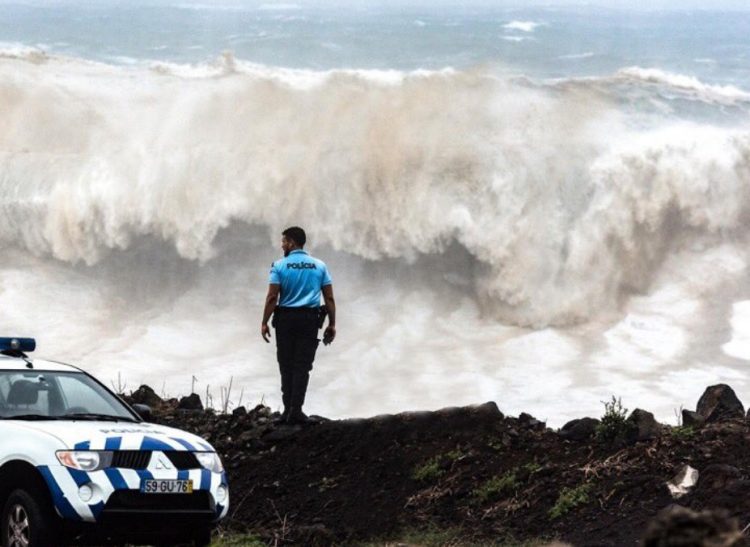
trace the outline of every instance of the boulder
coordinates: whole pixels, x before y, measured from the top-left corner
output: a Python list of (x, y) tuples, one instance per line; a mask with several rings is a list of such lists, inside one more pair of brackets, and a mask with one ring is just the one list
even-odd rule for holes
[(737, 521), (731, 517), (727, 511), (710, 511), (706, 510), (698, 512), (679, 506), (672, 506), (663, 510), (649, 523), (641, 544), (645, 547), (656, 547), (668, 545), (695, 546), (702, 545), (742, 545), (738, 541), (741, 535)]
[(232, 411), (232, 415), (235, 416), (245, 416), (247, 415), (247, 411), (245, 407), (243, 406), (239, 406)]
[(697, 484), (697, 488), (701, 490), (726, 490), (730, 488), (736, 483), (742, 479), (742, 472), (736, 467), (725, 464), (710, 464), (703, 469)]
[(565, 439), (575, 441), (582, 441), (590, 438), (594, 436), (596, 432), (596, 428), (600, 422), (599, 420), (588, 417), (579, 419), (575, 419), (568, 422), (562, 427), (559, 433), (560, 436)]
[(706, 422), (705, 418), (698, 413), (690, 410), (682, 409), (682, 425), (685, 427), (699, 428)]
[(631, 426), (629, 429), (628, 438), (629, 441), (641, 441), (653, 439), (660, 434), (662, 427), (655, 419), (652, 413), (641, 409), (635, 409), (628, 418), (627, 421)]
[(742, 404), (731, 387), (725, 384), (718, 384), (707, 388), (699, 400), (697, 406), (697, 413), (703, 417), (708, 422), (713, 422), (726, 420), (734, 418), (744, 418), (745, 414), (744, 408)]
[(199, 395), (194, 393), (193, 393), (185, 397), (180, 398), (178, 405), (178, 409), (185, 410), (203, 410), (203, 406)]
[(131, 394), (131, 399), (133, 404), (143, 404), (153, 408), (159, 407), (162, 403), (162, 399), (158, 396), (150, 386), (146, 385), (141, 385), (138, 389)]
[(526, 428), (530, 429), (541, 430), (545, 428), (545, 423), (535, 418), (531, 415), (524, 412), (519, 415), (518, 420), (520, 425)]
[(482, 404), (469, 407), (470, 411), (474, 414), (480, 416), (487, 416), (485, 417), (501, 420), (505, 417), (499, 409), (496, 403), (491, 401)]

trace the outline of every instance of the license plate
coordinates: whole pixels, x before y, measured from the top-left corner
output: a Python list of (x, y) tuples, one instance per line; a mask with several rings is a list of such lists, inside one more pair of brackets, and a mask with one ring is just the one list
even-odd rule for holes
[(143, 481), (141, 487), (141, 492), (149, 494), (188, 494), (193, 492), (193, 480), (157, 479), (149, 479)]

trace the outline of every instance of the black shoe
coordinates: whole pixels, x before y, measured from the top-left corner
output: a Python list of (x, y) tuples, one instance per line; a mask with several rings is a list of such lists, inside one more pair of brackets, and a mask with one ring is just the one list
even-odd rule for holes
[(283, 412), (276, 418), (275, 417), (274, 422), (279, 423), (286, 423), (288, 419), (290, 413), (290, 409), (289, 408), (285, 408)]
[(301, 409), (297, 408), (293, 408), (290, 412), (286, 423), (294, 425), (300, 424), (304, 424), (309, 422), (309, 418), (303, 413)]

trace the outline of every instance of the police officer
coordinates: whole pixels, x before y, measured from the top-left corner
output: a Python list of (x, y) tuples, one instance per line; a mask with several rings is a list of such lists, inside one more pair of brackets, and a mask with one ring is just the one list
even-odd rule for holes
[(335, 319), (336, 311), (331, 278), (324, 262), (310, 256), (304, 249), (306, 235), (303, 229), (295, 226), (282, 231), (281, 247), (285, 257), (274, 262), (271, 269), (260, 334), (266, 342), (270, 342), (270, 331), (268, 321), (273, 313), (273, 325), (276, 331), (277, 355), (281, 376), (281, 386), (284, 409), (281, 420), (289, 423), (303, 423), (309, 420), (302, 411), (310, 373), (318, 344), (317, 334), (319, 326), (320, 298), (322, 292), (329, 319), (323, 340), (325, 344), (331, 343), (336, 335)]

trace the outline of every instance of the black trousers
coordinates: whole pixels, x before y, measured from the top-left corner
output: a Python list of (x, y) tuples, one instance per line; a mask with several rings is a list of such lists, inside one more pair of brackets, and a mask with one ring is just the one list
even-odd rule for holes
[(276, 331), (277, 355), (281, 376), (282, 399), (285, 409), (294, 408), (299, 408), (303, 406), (308, 385), (310, 373), (319, 341), (317, 337), (318, 331), (318, 313), (317, 308), (277, 308), (274, 313), (273, 324)]

